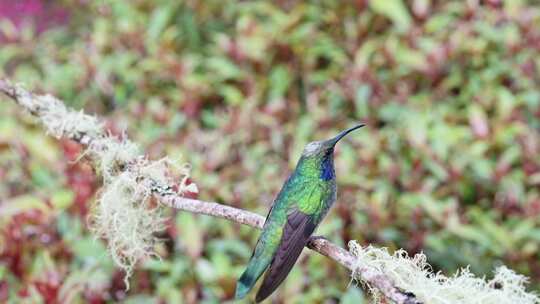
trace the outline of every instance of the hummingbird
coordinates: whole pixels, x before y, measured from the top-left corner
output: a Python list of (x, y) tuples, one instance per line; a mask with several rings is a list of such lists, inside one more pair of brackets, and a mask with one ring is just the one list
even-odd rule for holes
[(295, 169), (285, 182), (273, 203), (266, 218), (262, 231), (246, 269), (238, 280), (236, 285), (235, 298), (240, 299), (245, 297), (253, 287), (262, 274), (266, 271), (263, 281), (256, 295), (255, 301), (260, 302), (267, 298), (282, 282), (291, 270), (315, 229), (326, 215), (329, 209), (336, 199), (336, 181), (334, 163), (334, 148), (338, 141), (351, 132), (364, 126), (364, 123), (343, 131), (336, 136), (327, 140), (310, 142), (305, 147)]

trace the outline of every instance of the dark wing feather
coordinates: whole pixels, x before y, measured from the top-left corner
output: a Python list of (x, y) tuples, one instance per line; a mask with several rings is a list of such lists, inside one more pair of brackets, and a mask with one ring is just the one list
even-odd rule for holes
[(312, 217), (298, 210), (296, 210), (288, 215), (286, 224), (277, 250), (269, 268), (266, 273), (262, 284), (256, 296), (256, 301), (259, 302), (268, 297), (280, 284), (286, 277), (292, 268), (308, 241), (316, 226)]

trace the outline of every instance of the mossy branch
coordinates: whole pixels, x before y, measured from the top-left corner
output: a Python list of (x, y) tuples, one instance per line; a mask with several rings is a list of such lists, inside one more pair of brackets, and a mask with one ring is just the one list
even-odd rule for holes
[[(100, 121), (92, 116), (66, 108), (63, 102), (49, 95), (36, 95), (4, 79), (0, 79), (0, 91), (41, 120), (48, 133), (58, 138), (69, 138), (87, 147), (87, 154), (96, 162), (104, 179), (103, 189), (91, 222), (94, 232), (108, 241), (110, 251), (115, 262), (130, 274), (133, 267), (138, 260), (153, 255), (153, 246), (156, 241), (153, 234), (163, 228), (164, 221), (159, 208), (152, 203), (151, 197), (157, 198), (161, 205), (190, 212), (222, 218), (259, 229), (263, 226), (265, 220), (263, 216), (244, 210), (221, 204), (191, 199), (181, 196), (184, 191), (193, 189), (192, 185), (185, 185), (189, 172), (181, 171), (182, 178), (180, 182), (172, 177), (170, 170), (171, 163), (167, 158), (157, 161), (151, 161), (139, 153), (136, 145), (128, 140), (109, 136)], [(375, 297), (382, 296), (388, 301), (401, 304), (426, 303), (477, 303), (479, 298), (485, 299), (484, 303), (540, 303), (536, 294), (527, 293), (524, 286), (528, 279), (504, 267), (497, 268), (494, 279), (487, 281), (483, 278), (474, 278), (466, 268), (451, 278), (438, 273), (432, 273), (423, 253), (410, 258), (402, 249), (391, 256), (386, 250), (372, 247), (361, 248), (354, 240), (349, 243), (350, 252), (321, 237), (312, 237), (307, 247), (333, 260), (350, 270), (353, 278), (366, 284)]]

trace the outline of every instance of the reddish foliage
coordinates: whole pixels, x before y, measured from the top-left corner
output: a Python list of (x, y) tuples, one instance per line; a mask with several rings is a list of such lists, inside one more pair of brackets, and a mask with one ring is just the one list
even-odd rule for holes
[(126, 296), (126, 294), (125, 290), (126, 286), (124, 282), (124, 279), (125, 273), (120, 271), (118, 271), (113, 274), (111, 286), (109, 290), (109, 293), (111, 296), (115, 301), (119, 301), (123, 300)]
[(35, 282), (34, 285), (38, 291), (41, 295), (45, 303), (58, 303), (58, 294), (61, 284), (61, 279), (60, 275), (56, 272), (50, 272), (45, 274), (41, 280)]
[(53, 218), (46, 215), (42, 210), (33, 209), (14, 215), (2, 232), (3, 241), (6, 245), (0, 255), (0, 261), (8, 267), (14, 275), (22, 279), (25, 275), (26, 261), (26, 256), (30, 255), (44, 247), (47, 247), (52, 255), (58, 259), (69, 258), (70, 254), (67, 247), (63, 243), (54, 226)]
[[(12, 21), (15, 26), (19, 28), (26, 22), (32, 23), (35, 27), (37, 32), (40, 33), (53, 26), (67, 23), (69, 19), (68, 11), (59, 6), (57, 1), (31, 0), (19, 0), (15, 1), (11, 0), (0, 0), (0, 19), (8, 19)], [(0, 40), (4, 39), (0, 34)]]
[(43, 226), (43, 215), (41, 211), (37, 210), (30, 210), (23, 213), (15, 215), (2, 233), (4, 239), (4, 243), (8, 245), (4, 249), (0, 256), (0, 260), (5, 263), (14, 275), (20, 278), (24, 275), (25, 265), (21, 252), (22, 253), (29, 249), (28, 247), (32, 247), (33, 241), (38, 234), (45, 233), (46, 227)]
[(106, 295), (100, 292), (96, 292), (91, 290), (85, 290), (84, 293), (84, 297), (86, 301), (86, 303), (93, 304), (102, 304), (107, 302), (105, 300), (106, 296)]
[(88, 213), (88, 203), (95, 192), (97, 187), (95, 175), (92, 168), (88, 163), (82, 162), (72, 162), (76, 161), (82, 151), (81, 146), (75, 142), (65, 140), (67, 141), (62, 141), (62, 146), (66, 157), (71, 163), (66, 167), (65, 172), (68, 187), (75, 192), (75, 207), (80, 214), (84, 216)]
[(9, 295), (9, 282), (8, 284), (7, 280), (3, 280), (1, 281), (0, 282), (0, 301), (3, 302), (7, 302)]
[[(197, 192), (193, 192), (187, 191), (183, 194), (184, 197), (196, 199), (198, 197), (198, 193)], [(190, 178), (188, 178), (186, 182), (186, 186), (188, 186), (193, 183), (192, 179)]]

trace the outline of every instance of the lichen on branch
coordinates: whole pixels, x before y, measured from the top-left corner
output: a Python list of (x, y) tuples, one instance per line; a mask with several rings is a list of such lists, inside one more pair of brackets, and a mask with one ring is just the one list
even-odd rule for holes
[[(351, 241), (348, 248), (355, 257), (354, 269), (371, 269), (375, 272), (385, 273), (397, 286), (414, 294), (424, 303), (437, 304), (452, 304), (456, 303), (465, 304), (512, 304), (516, 303), (527, 304), (539, 303), (540, 300), (536, 294), (527, 292), (525, 287), (528, 280), (525, 276), (520, 275), (505, 266), (501, 266), (495, 269), (493, 278), (489, 280), (483, 277), (477, 277), (469, 271), (469, 267), (461, 269), (449, 277), (439, 272), (434, 272), (432, 267), (428, 264), (426, 255), (419, 253), (410, 258), (406, 250), (400, 249), (391, 254), (384, 248), (378, 248), (371, 246), (362, 247), (355, 241)], [(378, 299), (382, 298), (377, 288), (370, 288), (375, 298), (375, 302), (379, 303)], [(354, 270), (351, 275), (355, 279), (359, 279), (357, 274)]]
[(47, 132), (56, 138), (69, 138), (79, 142), (86, 146), (84, 154), (94, 161), (97, 172), (102, 175), (103, 185), (89, 215), (89, 226), (95, 236), (106, 240), (110, 254), (115, 263), (126, 272), (125, 281), (127, 286), (134, 267), (138, 261), (157, 255), (154, 249), (156, 244), (161, 241), (155, 235), (164, 229), (163, 204), (157, 204), (152, 199), (152, 184), (173, 185), (173, 179), (177, 180), (177, 194), (182, 194), (189, 172), (184, 165), (174, 177), (171, 168), (177, 165), (167, 158), (156, 161), (150, 161), (141, 153), (137, 145), (124, 137), (112, 136), (106, 132), (102, 123), (96, 117), (67, 108), (64, 103), (50, 95), (34, 95), (20, 86), (0, 79), (0, 90), (13, 99), (31, 113), (40, 119)]

